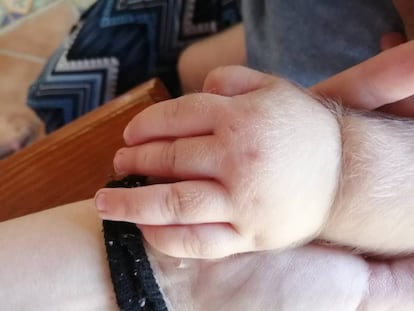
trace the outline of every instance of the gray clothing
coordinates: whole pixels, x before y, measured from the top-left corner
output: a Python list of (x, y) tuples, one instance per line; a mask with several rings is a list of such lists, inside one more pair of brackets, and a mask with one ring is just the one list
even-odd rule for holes
[(330, 76), (377, 54), (380, 50), (380, 38), (387, 31), (403, 31), (402, 23), (393, 5), (391, 0), (245, 0), (242, 5), (243, 19), (246, 29), (248, 62), (251, 67), (259, 70), (278, 74), (305, 86), (310, 86)]

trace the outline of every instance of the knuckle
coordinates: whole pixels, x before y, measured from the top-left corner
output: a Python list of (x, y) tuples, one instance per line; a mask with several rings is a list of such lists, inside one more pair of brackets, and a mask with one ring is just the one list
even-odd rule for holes
[(183, 244), (185, 253), (192, 257), (201, 258), (214, 258), (215, 243), (211, 241), (206, 240), (202, 240), (199, 235), (194, 232), (190, 230), (184, 237)]
[(172, 185), (170, 190), (167, 194), (166, 199), (166, 211), (168, 219), (172, 218), (174, 222), (182, 224), (190, 222), (195, 223), (201, 220), (205, 214), (200, 206), (202, 205), (202, 200), (197, 192), (186, 189), (185, 191), (181, 188), (175, 185)]
[(190, 222), (197, 222), (203, 219), (204, 214), (202, 208), (200, 208), (202, 204), (202, 199), (200, 193), (197, 191), (193, 191), (188, 189), (184, 190), (178, 186), (172, 184), (170, 190), (167, 195), (166, 200), (167, 211), (168, 215), (164, 215), (171, 219), (176, 223), (182, 224), (186, 224)]
[(171, 173), (175, 172), (177, 168), (177, 146), (176, 142), (172, 142), (170, 143), (166, 143), (163, 148), (161, 155), (161, 167), (165, 170)]
[(208, 91), (212, 91), (218, 93), (220, 90), (217, 88), (221, 85), (220, 84), (219, 82), (223, 72), (223, 67), (217, 67), (210, 71), (207, 75), (204, 82), (204, 86), (206, 87)]
[(243, 163), (244, 161), (248, 166), (252, 166), (258, 163), (261, 163), (262, 155), (262, 151), (256, 146), (247, 146), (242, 155), (243, 159)]
[(137, 222), (141, 222), (142, 220), (142, 210), (140, 206), (137, 202), (139, 202), (136, 192), (134, 190), (136, 189), (126, 189), (125, 191), (125, 195), (123, 196), (125, 204), (124, 214), (125, 220), (130, 221)]
[(149, 166), (151, 162), (150, 161), (151, 157), (150, 156), (149, 151), (145, 150), (144, 151), (138, 152), (136, 152), (135, 157), (135, 163), (134, 163), (136, 168), (140, 167), (140, 166), (144, 167), (148, 167)]
[(163, 111), (164, 111), (164, 120), (168, 125), (172, 125), (174, 122), (178, 117), (180, 113), (181, 101), (178, 99), (177, 99), (167, 103), (165, 107)]
[(169, 218), (172, 218), (173, 221), (179, 223), (182, 219), (184, 213), (183, 212), (182, 201), (183, 203), (182, 197), (182, 193), (177, 187), (173, 186), (171, 186), (170, 191), (168, 191), (166, 198), (166, 202), (165, 204), (167, 208), (166, 210), (168, 215), (165, 215)]

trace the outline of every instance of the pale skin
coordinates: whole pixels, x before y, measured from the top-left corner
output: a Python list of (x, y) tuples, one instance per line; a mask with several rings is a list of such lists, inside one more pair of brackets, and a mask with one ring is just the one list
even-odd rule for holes
[[(336, 118), (316, 101), (285, 81), (268, 76), (255, 77), (256, 72), (240, 67), (230, 67), (208, 77), (207, 82), (232, 76), (264, 80), (263, 85), (239, 97), (222, 96), (209, 94), (196, 94), (158, 104), (137, 116), (126, 130), (125, 137), (130, 147), (117, 152), (115, 166), (118, 173), (134, 173), (160, 177), (177, 178), (182, 182), (151, 186), (130, 192), (125, 190), (104, 192), (108, 196), (107, 213), (100, 209), (105, 217), (117, 219), (121, 218), (138, 223), (146, 238), (154, 247), (170, 255), (181, 257), (216, 258), (242, 252), (286, 247), (295, 242), (307, 240), (319, 230), (333, 200), (339, 174), (340, 156), (340, 135)], [(313, 150), (314, 136), (323, 148)], [(307, 118), (306, 114), (313, 114), (315, 118)], [(310, 177), (302, 184), (303, 176)], [(301, 195), (296, 194), (301, 184)], [(326, 162), (333, 163), (328, 168)]]
[[(396, 254), (413, 252), (414, 241), (408, 241), (403, 245), (397, 245), (395, 241), (410, 235), (413, 222), (410, 190), (410, 153), (404, 154), (405, 142), (412, 137), (408, 128), (414, 126), (409, 122), (392, 121), (383, 122), (382, 118), (348, 112), (317, 110), (324, 106), (316, 102), (297, 88), (275, 77), (243, 73), (242, 69), (233, 68), (224, 74), (217, 71), (207, 77), (201, 90), (221, 96), (194, 94), (147, 109), (130, 123), (124, 135), (128, 147), (119, 151), (114, 160), (115, 169), (121, 174), (140, 174), (175, 178), (181, 182), (132, 190), (105, 190), (106, 206), (98, 205), (103, 218), (136, 222), (152, 245), (167, 254), (180, 257), (215, 258), (235, 253), (267, 249), (279, 249), (299, 244), (317, 238), (379, 254)], [(361, 108), (361, 103), (352, 101), (355, 92), (360, 92), (359, 96), (371, 97), (372, 104), (363, 108), (374, 109), (382, 107), (375, 100), (376, 95), (353, 83), (345, 85), (333, 77), (334, 90), (343, 94), (342, 101), (355, 108)], [(210, 39), (190, 47), (183, 54), (180, 64), (188, 63), (188, 59), (210, 59), (214, 41)], [(409, 108), (410, 100), (404, 99), (382, 110), (407, 115), (412, 113)], [(179, 66), (181, 77), (187, 77), (189, 72), (193, 72), (193, 79), (182, 79), (194, 83), (204, 78), (202, 70), (184, 70), (191, 67)], [(245, 85), (229, 92), (222, 86), (241, 76), (246, 77)], [(368, 74), (375, 77), (382, 68), (381, 58), (373, 58)], [(226, 36), (231, 37), (243, 37), (243, 27), (237, 26), (226, 34), (220, 34), (217, 44)], [(402, 43), (392, 39), (393, 34), (385, 34), (383, 41), (384, 50)], [(411, 3), (402, 0), (395, 3), (399, 12), (410, 12)], [(407, 38), (410, 38), (409, 18), (412, 14), (408, 13), (403, 16), (406, 26)], [(402, 62), (409, 58), (409, 48), (400, 50)], [(407, 67), (397, 64), (391, 77)], [(404, 138), (400, 142), (392, 139), (397, 133)], [(325, 90), (324, 95), (338, 98), (332, 93)], [(226, 64), (224, 56), (215, 63)], [(391, 158), (395, 164), (392, 168), (388, 162)], [(391, 103), (392, 91), (387, 94)], [(389, 190), (399, 188), (401, 193)]]
[[(342, 251), (311, 246), (278, 254), (272, 252), (248, 254), (219, 261), (179, 260), (163, 255), (148, 247), (147, 252), (157, 280), (164, 294), (169, 310), (185, 311), (222, 310), (283, 310), (309, 310), (310, 305), (314, 310), (355, 310), (364, 298), (369, 282), (368, 265), (361, 259)], [(2, 251), (0, 258), (0, 310), (83, 310), (94, 311), (118, 310), (109, 275), (100, 220), (95, 213), (92, 201), (83, 201), (0, 224), (0, 244)], [(399, 291), (399, 287), (390, 290)], [(394, 306), (400, 306), (397, 300)], [(392, 297), (392, 292), (387, 294)]]
[[(413, 258), (371, 262), (342, 251), (310, 245), (281, 253), (271, 252), (244, 254), (217, 261), (185, 260), (183, 266), (172, 258), (163, 256), (152, 249), (147, 249), (155, 274), (169, 304), (170, 310), (242, 310), (252, 306), (251, 310), (408, 310), (414, 309)], [(4, 255), (0, 257), (0, 309), (23, 310), (37, 309), (48, 310), (117, 310), (108, 277), (109, 273), (105, 260), (100, 222), (93, 210), (93, 201), (77, 203), (39, 214), (0, 224), (0, 246)], [(350, 99), (354, 104), (369, 107), (397, 102), (413, 94), (414, 79), (412, 75), (414, 64), (409, 58), (405, 75), (396, 74), (391, 60), (398, 60), (400, 50), (381, 59), (382, 71), (375, 77), (370, 75), (373, 71), (372, 64), (362, 64), (346, 75), (339, 75), (333, 84), (327, 81), (313, 89), (317, 92), (335, 94), (336, 85), (355, 85), (359, 82), (371, 96), (367, 96), (362, 92), (356, 92)], [(77, 246), (68, 260), (67, 248), (71, 245)], [(391, 97), (388, 93), (391, 80), (393, 90)], [(50, 282), (52, 275), (56, 276), (57, 282)], [(60, 275), (69, 275), (63, 283)], [(49, 262), (54, 262), (52, 273)], [(338, 91), (337, 97), (346, 95)], [(54, 223), (59, 225), (58, 231)]]
[(243, 25), (239, 24), (228, 29), (223, 32), (192, 44), (182, 52), (178, 61), (177, 70), (179, 74), (183, 92), (190, 92), (201, 91), (207, 73), (220, 66), (227, 65), (246, 65), (245, 37)]
[[(148, 246), (147, 250), (155, 275), (167, 301), (170, 310), (277, 310), (343, 310), (348, 311), (375, 310), (412, 310), (414, 306), (414, 258), (410, 256), (403, 259), (371, 261), (345, 251), (311, 244), (306, 246), (280, 252), (274, 251), (249, 253), (212, 261), (186, 259), (182, 261), (163, 255)], [(0, 224), (0, 246), (3, 255), (0, 260), (0, 309), (11, 310), (117, 310), (110, 282), (100, 222), (95, 212), (92, 201), (84, 201)], [(380, 76), (371, 77), (373, 62), (364, 63), (334, 78), (332, 85), (328, 80), (313, 90), (320, 92), (332, 92), (340, 81), (344, 85), (359, 82), (366, 85), (367, 91), (375, 95), (375, 99), (371, 96), (360, 96), (361, 92), (355, 92), (352, 101), (368, 107), (376, 103), (381, 105), (389, 102), (389, 93), (382, 81), (388, 82), (395, 72), (391, 60), (402, 56), (402, 50), (395, 49), (381, 56), (382, 72)], [(406, 76), (396, 75), (392, 101), (398, 101), (414, 93), (414, 70), (408, 70)], [(240, 89), (246, 86), (233, 84), (231, 89)], [(414, 69), (414, 61), (410, 59), (407, 65)], [(221, 85), (229, 91), (230, 85)]]
[[(404, 238), (414, 234), (413, 195), (412, 189), (414, 179), (412, 157), (414, 146), (414, 122), (407, 120), (403, 121), (327, 107), (295, 86), (281, 79), (240, 67), (227, 67), (216, 70), (207, 77), (204, 90), (216, 90), (214, 95), (208, 93), (189, 95), (153, 106), (135, 117), (128, 126), (124, 135), (128, 147), (120, 150), (115, 156), (114, 165), (118, 173), (175, 178), (178, 182), (135, 189), (104, 189), (97, 194), (97, 205), (101, 216), (106, 219), (130, 221), (138, 224), (148, 242), (157, 249), (171, 256), (197, 258), (218, 258), (237, 253), (291, 247), (320, 237), (340, 245), (358, 248), (362, 251), (383, 254), (410, 253), (414, 251), (414, 240)], [(233, 81), (243, 76), (247, 82), (245, 86)], [(221, 93), (215, 85), (222, 85)], [(226, 85), (233, 88), (230, 93)], [(406, 52), (403, 45), (400, 50)]]

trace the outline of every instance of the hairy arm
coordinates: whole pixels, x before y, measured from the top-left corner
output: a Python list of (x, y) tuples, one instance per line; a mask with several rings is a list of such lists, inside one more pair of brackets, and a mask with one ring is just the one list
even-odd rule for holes
[(365, 112), (345, 111), (340, 120), (342, 131), (343, 148), (342, 159), (342, 174), (336, 200), (327, 223), (322, 232), (323, 238), (337, 243), (359, 248), (364, 251), (379, 253), (413, 253), (414, 247), (414, 190), (414, 120), (404, 119), (374, 112)]

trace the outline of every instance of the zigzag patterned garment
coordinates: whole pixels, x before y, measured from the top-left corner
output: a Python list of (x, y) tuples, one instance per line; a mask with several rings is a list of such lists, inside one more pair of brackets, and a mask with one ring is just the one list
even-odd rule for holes
[(49, 132), (54, 130), (101, 105), (114, 97), (155, 76), (160, 77), (174, 96), (179, 93), (178, 81), (175, 68), (179, 52), (192, 41), (219, 31), (240, 21), (239, 1), (235, 0), (100, 0), (82, 15), (81, 20), (61, 48), (51, 57), (40, 76), (29, 91), (28, 103), (44, 121)]

